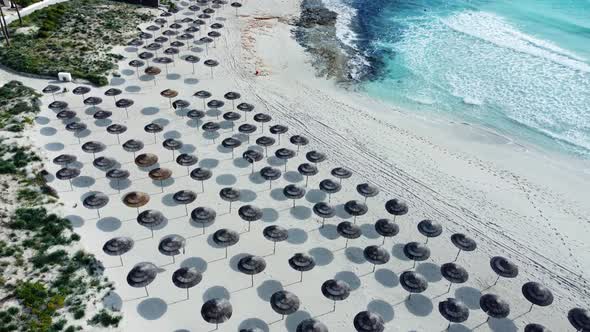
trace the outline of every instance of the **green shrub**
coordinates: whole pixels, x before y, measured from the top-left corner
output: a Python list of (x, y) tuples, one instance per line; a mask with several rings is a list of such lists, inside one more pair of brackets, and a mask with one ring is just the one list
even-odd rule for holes
[(88, 320), (88, 324), (95, 326), (109, 327), (111, 326), (116, 328), (120, 322), (122, 318), (121, 316), (113, 315), (110, 314), (107, 310), (103, 309), (102, 310), (93, 316), (92, 319)]

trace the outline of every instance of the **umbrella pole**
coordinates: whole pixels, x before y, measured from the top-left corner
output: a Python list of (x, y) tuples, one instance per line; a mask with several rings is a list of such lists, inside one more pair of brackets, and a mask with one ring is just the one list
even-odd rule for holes
[(453, 262), (456, 262), (458, 258), (460, 253), (461, 253), (461, 251), (463, 250), (459, 249)]
[(164, 180), (160, 180), (161, 188), (161, 193), (163, 193), (164, 192), (163, 181)]
[(285, 160), (284, 169), (285, 173), (287, 170), (287, 162), (289, 161)]
[(302, 282), (303, 276), (303, 271), (300, 271), (300, 278), (299, 282)]
[(332, 312), (335, 312), (336, 304), (336, 299), (335, 301), (334, 299), (333, 304)]
[(452, 286), (452, 282), (450, 282), (447, 290), (445, 294), (448, 294), (450, 291)]
[(119, 134), (117, 134), (117, 139), (119, 145), (120, 143), (120, 138)]
[(323, 228), (325, 224), (325, 218), (322, 218), (322, 223), (321, 228)]
[(139, 208), (136, 208), (138, 216), (140, 213), (139, 212)]
[(374, 273), (376, 268), (376, 264), (373, 264), (372, 272), (370, 273)]
[(386, 237), (384, 235), (383, 238), (381, 246), (382, 246), (386, 243), (385, 242)]
[(158, 143), (157, 142), (157, 140), (156, 133), (152, 134), (154, 135), (154, 144)]
[(189, 288), (186, 288), (186, 300), (189, 300)]
[(147, 286), (145, 286), (144, 289), (145, 289), (146, 297), (149, 297), (149, 293), (147, 289)]
[(153, 233), (153, 227), (150, 227), (151, 233), (151, 235), (152, 239), (154, 234)]
[(429, 237), (426, 237), (425, 245), (426, 244), (427, 244), (429, 240)]
[(252, 273), (251, 278), (251, 287), (250, 285), (251, 289), (254, 285), (254, 276)]
[(121, 266), (125, 265), (123, 264), (122, 255), (119, 255), (120, 259)]
[(345, 248), (347, 248), (348, 247), (348, 243), (349, 239), (347, 238), (345, 242)]
[(231, 215), (231, 209), (232, 203), (230, 200), (229, 205), (229, 212)]
[(100, 209), (97, 209), (97, 214), (99, 220), (101, 217), (100, 213)]
[(276, 243), (278, 242), (274, 241), (273, 242), (273, 256), (276, 252)]
[(416, 265), (416, 261), (414, 259), (414, 262), (412, 268), (413, 269), (414, 269)]
[(204, 192), (204, 181), (203, 180), (201, 181), (202, 187), (202, 192)]
[(121, 180), (117, 179), (117, 184), (118, 192), (119, 194), (121, 190), (120, 185), (120, 181)]
[(173, 254), (172, 259), (172, 263), (175, 263), (175, 257)]
[(269, 183), (269, 189), (272, 189), (272, 180), (270, 180)]
[(186, 203), (185, 206), (185, 215), (188, 215), (188, 209)]
[(305, 187), (309, 186), (308, 185), (309, 176), (306, 176), (306, 182)]
[(451, 323), (449, 321), (449, 323), (445, 331), (449, 331)]
[(496, 280), (495, 281), (492, 285), (493, 286), (495, 286), (499, 280), (500, 276), (498, 275)]
[(224, 259), (227, 259), (228, 253), (228, 248), (226, 245), (225, 250), (225, 255)]
[(249, 220), (248, 225), (248, 230), (246, 231), (250, 232), (251, 228), (251, 223)]
[(251, 166), (252, 166), (251, 169), (251, 174), (254, 174), (254, 163), (252, 163)]
[(72, 181), (73, 180), (69, 179), (70, 191), (73, 191)]
[(295, 199), (293, 199), (293, 204), (292, 206), (294, 209), (295, 205)]

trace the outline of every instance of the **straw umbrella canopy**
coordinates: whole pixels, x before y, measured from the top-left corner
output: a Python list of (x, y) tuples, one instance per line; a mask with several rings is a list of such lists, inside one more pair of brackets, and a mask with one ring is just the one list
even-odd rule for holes
[(153, 228), (158, 226), (163, 223), (165, 219), (164, 215), (160, 212), (156, 210), (146, 210), (138, 214), (137, 219), (138, 224), (145, 227), (149, 228), (151, 232), (151, 236), (153, 239)]
[(265, 156), (268, 156), (268, 147), (274, 145), (275, 143), (275, 139), (271, 137), (266, 136), (262, 136), (257, 139), (256, 140), (256, 144), (262, 147), (264, 147), (265, 151)]
[(183, 59), (189, 63), (193, 64), (192, 65), (192, 72), (194, 75), (195, 71), (195, 63), (198, 63), (200, 60), (200, 58), (196, 56), (192, 55), (188, 55), (183, 58)]
[[(235, 8), (236, 12), (236, 17), (238, 14), (238, 10), (241, 6), (242, 8), (242, 4), (238, 2), (232, 2), (230, 5), (230, 6)], [(296, 332), (299, 332), (299, 328), (298, 326), (298, 331)]]
[(224, 139), (221, 144), (225, 148), (231, 149), (232, 153), (232, 160), (234, 157), (234, 149), (240, 146), (241, 145), (241, 141), (232, 137), (227, 137), (229, 138)]
[(209, 169), (202, 168), (198, 167), (200, 168), (196, 168), (190, 172), (190, 177), (195, 180), (200, 181), (201, 181), (202, 187), (202, 192), (204, 192), (204, 181), (209, 179), (212, 177), (212, 173)]
[(420, 221), (417, 226), (418, 231), (423, 235), (427, 238), (426, 239), (425, 243), (428, 243), (429, 238), (432, 238), (437, 237), (442, 234), (443, 230), (442, 225), (435, 221), (427, 219)]
[(500, 277), (509, 278), (514, 278), (519, 275), (519, 271), (518, 266), (511, 261), (504, 257), (500, 256), (496, 256), (491, 258), (490, 265), (493, 271), (497, 274), (497, 278), (492, 286), (496, 285)]
[(166, 89), (160, 92), (160, 94), (161, 96), (169, 99), (169, 105), (171, 109), (172, 107), (172, 98), (174, 98), (178, 96), (178, 92), (174, 90), (170, 89)]
[(75, 118), (77, 114), (76, 112), (69, 110), (61, 110), (63, 111), (59, 111), (56, 115), (56, 118), (60, 120), (69, 120)]
[(103, 110), (98, 110), (93, 114), (93, 118), (97, 119), (98, 120), (103, 120), (108, 118), (112, 116), (112, 112)]
[(171, 138), (167, 139), (162, 142), (162, 146), (166, 149), (172, 151), (172, 158), (174, 161), (175, 155), (175, 150), (182, 148), (183, 144), (181, 141), (174, 139)]
[(451, 236), (451, 241), (458, 249), (458, 251), (454, 261), (457, 261), (459, 254), (463, 251), (474, 251), (477, 247), (477, 243), (471, 238), (464, 234), (460, 233), (456, 233)]
[(223, 114), (224, 121), (225, 120), (231, 122), (232, 126), (232, 131), (234, 131), (234, 122), (240, 119), (241, 117), (242, 116), (238, 113), (230, 111)]
[(527, 324), (524, 329), (524, 332), (551, 332), (551, 330), (540, 324), (534, 323), (530, 323), (532, 324)]
[(265, 180), (269, 181), (269, 188), (272, 189), (272, 181), (280, 178), (282, 173), (279, 169), (268, 166), (261, 168), (260, 170), (260, 174)]
[(199, 42), (200, 44), (204, 44), (206, 48), (206, 54), (208, 54), (208, 44), (212, 43), (214, 40), (211, 38), (206, 36), (204, 37), (199, 38)]
[(391, 199), (386, 202), (385, 207), (386, 211), (394, 216), (394, 217), (393, 221), (395, 222), (396, 217), (399, 216), (407, 214), (408, 210), (408, 207), (406, 203), (400, 200), (396, 199)]
[(367, 198), (377, 196), (379, 193), (379, 188), (371, 184), (367, 183), (363, 183), (358, 185), (357, 185), (356, 189), (359, 194), (365, 198), (365, 203), (367, 199)]
[(189, 289), (195, 286), (200, 283), (202, 279), (202, 275), (197, 268), (193, 267), (181, 267), (174, 272), (172, 276), (172, 280), (173, 284), (179, 288), (186, 289), (186, 299), (189, 300)]
[[(75, 135), (87, 129), (87, 125), (83, 123), (77, 122), (71, 122), (65, 125), (66, 132), (67, 131), (73, 132), (74, 134)], [(79, 143), (81, 142), (79, 137), (77, 137)]]
[(63, 110), (67, 108), (68, 106), (69, 105), (65, 102), (63, 101), (52, 101), (48, 106), (48, 108), (55, 111), (58, 110)]
[(135, 265), (130, 271), (127, 276), (127, 282), (131, 287), (138, 288), (144, 288), (147, 296), (149, 296), (147, 286), (152, 283), (155, 279), (157, 275), (158, 271), (157, 267), (153, 264), (148, 262), (142, 262)]
[(450, 292), (452, 284), (455, 283), (459, 284), (464, 283), (469, 279), (469, 275), (466, 269), (459, 265), (455, 263), (451, 262), (452, 263), (446, 263), (441, 265), (440, 270), (441, 274), (446, 280), (450, 282), (447, 290), (445, 294)]
[(185, 238), (179, 235), (174, 234), (166, 236), (160, 240), (158, 247), (158, 251), (162, 254), (166, 256), (172, 256), (172, 263), (175, 263), (175, 256), (185, 252), (185, 246), (186, 242)]
[(180, 204), (185, 206), (185, 215), (188, 215), (188, 212), (187, 205), (190, 204), (195, 201), (197, 197), (196, 193), (190, 190), (180, 190), (173, 194), (173, 197), (172, 197), (176, 204)]
[(319, 185), (320, 190), (328, 194), (329, 202), (331, 201), (331, 195), (340, 191), (342, 186), (338, 183), (330, 179), (325, 179), (320, 182)]
[(219, 23), (214, 23), (210, 25), (210, 28), (213, 29), (221, 29), (225, 26), (223, 24)]
[(317, 174), (318, 174), (318, 170), (317, 166), (307, 163), (303, 163), (299, 165), (297, 169), (300, 174), (306, 177), (306, 181), (305, 185), (307, 188), (309, 176), (313, 176)]
[(104, 157), (98, 157), (93, 160), (93, 165), (97, 168), (103, 170), (107, 170), (113, 167), (116, 163), (115, 159)]
[(285, 173), (287, 170), (287, 161), (295, 156), (295, 152), (292, 150), (285, 148), (280, 148), (275, 151), (275, 155), (277, 158), (285, 161), (284, 167)]
[[(217, 132), (220, 128), (220, 126), (218, 123), (214, 122), (207, 122), (202, 125), (202, 129), (206, 132), (209, 133), (213, 133)], [(213, 143), (215, 143), (215, 136), (213, 136)]]
[(76, 95), (80, 95), (84, 98), (82, 99), (85, 100), (85, 95), (91, 91), (91, 90), (89, 87), (85, 86), (76, 86), (72, 91), (73, 94)]
[(479, 301), (480, 307), (488, 316), (486, 323), (492, 317), (500, 319), (505, 318), (510, 314), (510, 308), (509, 304), (505, 300), (498, 296), (494, 294), (486, 294), (481, 296)]
[(428, 287), (428, 282), (424, 276), (414, 271), (405, 271), (399, 276), (399, 281), (403, 288), (410, 293), (407, 299), (411, 299), (411, 295), (417, 293), (421, 293), (425, 291)]
[(141, 39), (135, 38), (131, 40), (127, 43), (127, 46), (131, 46), (135, 47), (135, 50), (137, 54), (139, 51), (139, 47), (143, 45), (144, 43), (145, 42)]
[(314, 150), (307, 153), (306, 154), (306, 159), (310, 162), (316, 164), (325, 161), (327, 157), (326, 156), (326, 155), (320, 152)]
[(239, 208), (238, 211), (239, 216), (245, 221), (248, 222), (248, 227), (247, 231), (249, 232), (251, 223), (252, 222), (259, 220), (262, 218), (263, 214), (262, 210), (260, 208), (247, 204), (249, 205), (244, 205)]
[(141, 31), (138, 35), (139, 38), (142, 39), (149, 39), (153, 38), (153, 35), (152, 34)]
[(140, 167), (145, 168), (150, 167), (154, 165), (158, 162), (158, 158), (157, 155), (149, 153), (145, 153), (137, 156), (134, 161), (137, 166)]
[(378, 314), (373, 312), (367, 311), (363, 311), (356, 314), (353, 320), (353, 325), (357, 332), (383, 332), (385, 328), (383, 318)]
[(163, 127), (161, 125), (152, 122), (144, 126), (144, 130), (146, 133), (150, 133), (153, 134), (154, 138), (154, 143), (158, 142), (157, 141), (156, 134), (161, 132), (163, 131)]
[(213, 234), (212, 239), (214, 243), (221, 247), (225, 248), (225, 254), (224, 259), (228, 258), (227, 257), (228, 251), (228, 247), (232, 246), (238, 243), (240, 238), (239, 234), (235, 231), (223, 228), (218, 230)]
[(256, 126), (248, 123), (244, 124), (243, 124), (238, 127), (238, 131), (241, 133), (246, 134), (247, 138), (247, 142), (250, 143), (250, 134), (256, 132), (257, 128)]
[(81, 147), (82, 151), (83, 151), (87, 153), (92, 153), (94, 160), (96, 157), (96, 153), (102, 152), (106, 149), (106, 145), (100, 142), (96, 141), (91, 141), (84, 143)]
[(294, 313), (299, 310), (300, 305), (300, 301), (298, 297), (294, 294), (285, 290), (281, 290), (276, 292), (272, 295), (270, 300), (271, 308), (277, 313), (282, 315), (281, 321), (285, 319), (285, 315), (289, 315)]
[(158, 181), (160, 182), (161, 190), (162, 194), (164, 192), (163, 181), (167, 180), (168, 179), (172, 176), (172, 172), (170, 169), (164, 168), (155, 168), (151, 170), (150, 170), (148, 174), (149, 177), (153, 180)]
[[(178, 34), (178, 32), (173, 30), (167, 29), (162, 32), (162, 35), (169, 37), (174, 36)], [(170, 54), (172, 53), (168, 53), (166, 54)], [(166, 53), (166, 52), (167, 51), (163, 52)]]
[[(154, 25), (153, 24), (146, 27), (146, 30), (151, 31), (156, 31), (160, 30), (160, 26)], [(165, 24), (165, 22), (167, 21), (163, 20), (163, 24)], [(156, 21), (159, 20), (158, 18)]]
[(404, 246), (403, 251), (405, 256), (409, 259), (414, 261), (412, 268), (416, 267), (415, 266), (417, 261), (424, 261), (429, 258), (431, 253), (429, 248), (424, 244), (416, 242), (409, 242)]
[(129, 207), (136, 208), (139, 216), (139, 207), (141, 207), (145, 205), (149, 202), (150, 198), (151, 197), (147, 194), (142, 192), (137, 191), (133, 191), (128, 193), (122, 198), (122, 201), (125, 205)]
[[(157, 49), (161, 48), (163, 44), (169, 40), (168, 38), (163, 36), (160, 36), (154, 39), (155, 43), (149, 45), (145, 48), (154, 51), (156, 51), (156, 56), (157, 54)], [(149, 47), (152, 46), (151, 48)], [(153, 45), (154, 44), (156, 45)]]
[(201, 11), (206, 14), (211, 14), (215, 13), (215, 10), (211, 8), (206, 8)]
[(334, 313), (336, 305), (336, 301), (340, 301), (344, 300), (349, 297), (350, 293), (350, 285), (344, 281), (340, 280), (333, 279), (329, 279), (324, 282), (321, 287), (321, 291), (324, 296), (329, 299), (333, 301), (333, 306), (332, 311)]
[(190, 175), (190, 167), (194, 165), (198, 162), (198, 158), (196, 156), (189, 154), (183, 153), (176, 157), (176, 162), (178, 165), (183, 166), (187, 168), (187, 175)]
[(225, 201), (229, 202), (229, 213), (231, 213), (231, 208), (232, 202), (238, 201), (240, 198), (240, 192), (238, 189), (230, 187), (225, 187), (227, 188), (222, 188), (219, 193), (220, 198)]
[(117, 88), (110, 88), (104, 92), (105, 97), (106, 96), (112, 96), (115, 102), (117, 101), (116, 96), (122, 94), (122, 90), (121, 90)]
[(203, 109), (205, 109), (206, 105), (206, 99), (210, 98), (212, 95), (209, 91), (203, 90), (199, 90), (194, 94), (192, 95), (203, 100)]
[[(170, 25), (170, 28), (178, 30), (177, 29), (183, 28), (182, 27), (182, 25), (178, 23), (174, 23)], [(174, 11), (177, 12), (177, 11), (178, 10)]]
[(309, 144), (309, 140), (305, 137), (300, 135), (294, 135), (290, 137), (290, 142), (297, 147), (296, 153), (298, 153), (300, 149), (301, 146), (305, 146)]
[(71, 180), (79, 176), (80, 174), (80, 170), (75, 168), (65, 167), (63, 168), (62, 168), (56, 172), (56, 178), (60, 180), (68, 180), (70, 185), (70, 190), (73, 190), (72, 184)]
[(107, 132), (107, 133), (111, 134), (116, 135), (118, 144), (120, 144), (120, 140), (119, 135), (126, 132), (128, 128), (127, 127), (127, 126), (120, 124), (114, 124), (110, 125), (106, 128)]
[[(145, 65), (144, 61), (139, 60), (135, 59), (133, 60), (132, 60), (128, 63), (130, 67), (137, 68), (142, 67)], [(140, 70), (136, 69), (136, 74), (139, 79), (139, 71)]]
[(448, 331), (450, 329), (451, 323), (461, 323), (466, 321), (469, 317), (469, 309), (464, 303), (459, 300), (452, 298), (447, 298), (446, 300), (439, 302), (438, 306), (439, 312), (449, 323), (446, 330)]
[(61, 154), (59, 155), (53, 159), (53, 163), (57, 165), (63, 166), (67, 167), (68, 165), (77, 161), (77, 157), (73, 155), (67, 154)]
[(172, 105), (175, 110), (181, 110), (181, 111), (189, 107), (190, 106), (190, 102), (187, 101), (182, 99), (178, 99), (173, 102)]
[(110, 180), (115, 180), (117, 183), (118, 192), (120, 193), (120, 189), (119, 184), (120, 184), (120, 180), (129, 178), (130, 174), (130, 172), (126, 170), (120, 169), (112, 169), (108, 171), (107, 171), (105, 175), (106, 178)]
[(548, 306), (553, 303), (554, 297), (552, 293), (548, 288), (541, 284), (537, 282), (528, 282), (522, 285), (521, 291), (523, 295), (531, 304), (531, 305), (527, 313), (531, 311), (535, 305), (540, 306)]
[(399, 226), (394, 222), (389, 219), (383, 218), (385, 219), (379, 219), (375, 224), (375, 229), (378, 234), (384, 237), (381, 245), (384, 245), (386, 237), (392, 237), (396, 236), (399, 232)]
[(368, 211), (368, 209), (367, 205), (361, 202), (355, 200), (351, 200), (351, 201), (346, 202), (344, 206), (344, 210), (349, 214), (353, 216), (354, 216), (354, 223), (356, 223), (356, 218), (359, 216), (365, 215)]
[(102, 248), (103, 252), (110, 256), (120, 256), (121, 267), (123, 264), (122, 255), (128, 252), (133, 248), (134, 244), (134, 240), (129, 237), (116, 237), (109, 240), (104, 244)]
[(84, 207), (88, 208), (89, 209), (96, 209), (97, 211), (98, 218), (100, 218), (100, 208), (102, 208), (107, 205), (109, 201), (109, 197), (106, 195), (100, 192), (96, 192), (89, 195), (85, 198), (84, 198), (82, 202)]
[(189, 10), (195, 12), (195, 16), (196, 14), (196, 13), (200, 11), (202, 9), (198, 6), (196, 5), (192, 5), (188, 7)]
[(326, 217), (327, 218), (331, 218), (335, 216), (335, 211), (334, 207), (329, 204), (325, 202), (319, 202), (314, 205), (312, 209), (314, 213), (318, 216), (322, 218), (322, 226), (320, 227), (324, 227)]
[(290, 185), (285, 186), (283, 190), (283, 192), (284, 196), (288, 198), (293, 200), (293, 207), (295, 207), (295, 200), (303, 198), (305, 196), (306, 190), (293, 184), (288, 184)]
[(236, 108), (241, 111), (244, 112), (245, 119), (243, 120), (247, 120), (247, 113), (252, 112), (255, 107), (251, 104), (243, 102), (243, 103), (238, 104)]
[(216, 325), (216, 330), (218, 329), (218, 325), (230, 319), (231, 318), (233, 309), (229, 301), (225, 299), (211, 299), (204, 303), (201, 309), (201, 315), (206, 322)]
[(328, 328), (321, 322), (313, 318), (309, 318), (304, 320), (299, 323), (296, 329), (296, 332), (328, 332)]
[(96, 97), (92, 96), (83, 100), (83, 103), (86, 105), (92, 106), (94, 111), (95, 109), (96, 111), (96, 106), (102, 103), (102, 99), (100, 97)]
[(344, 222), (339, 223), (337, 227), (337, 230), (338, 234), (346, 239), (344, 248), (348, 248), (348, 243), (350, 239), (354, 239), (359, 238), (362, 234), (360, 227), (354, 224), (347, 221), (342, 221)]
[(302, 282), (303, 277), (303, 273), (312, 270), (316, 266), (316, 262), (312, 256), (302, 253), (296, 253), (290, 258), (289, 258), (288, 262), (291, 268), (295, 270), (300, 272), (300, 278), (299, 282)]
[(46, 94), (52, 94), (53, 98), (54, 102), (55, 100), (55, 96), (53, 95), (57, 92), (61, 91), (61, 89), (59, 86), (53, 85), (48, 85), (42, 89), (42, 92)]
[(213, 68), (219, 65), (219, 62), (215, 60), (211, 59), (208, 59), (203, 62), (204, 65), (210, 68), (211, 72), (211, 76), (213, 79)]
[(202, 234), (206, 233), (205, 232), (205, 224), (209, 224), (214, 222), (216, 217), (216, 213), (213, 209), (205, 207), (198, 207), (194, 209), (193, 209), (191, 213), (191, 220), (195, 222), (196, 223), (201, 224), (203, 232)]
[[(141, 60), (145, 60), (148, 61), (148, 67), (149, 65), (149, 59), (151, 59), (154, 57), (154, 53), (145, 51), (138, 54), (138, 56)], [(158, 49), (162, 46), (158, 44), (155, 45), (159, 47), (155, 48)]]
[(254, 286), (254, 275), (258, 274), (265, 270), (266, 266), (266, 261), (261, 257), (252, 255), (248, 255), (241, 258), (238, 262), (237, 267), (239, 271), (243, 273), (251, 276), (251, 284), (250, 288)]
[(269, 115), (264, 113), (256, 113), (253, 118), (255, 122), (261, 123), (261, 131), (263, 134), (264, 130), (264, 123), (270, 122), (272, 119), (273, 118)]
[(186, 115), (189, 118), (195, 121), (197, 130), (198, 132), (199, 128), (198, 123), (200, 118), (201, 119), (204, 118), (206, 114), (203, 111), (195, 109), (191, 109), (193, 110), (188, 111)]
[(276, 252), (276, 246), (277, 242), (281, 242), (287, 240), (288, 238), (288, 233), (287, 229), (277, 225), (272, 225), (264, 228), (263, 232), (263, 236), (268, 240), (273, 242), (273, 256)]
[(263, 155), (259, 152), (255, 150), (246, 150), (242, 155), (242, 157), (252, 165), (251, 170), (251, 174), (255, 173), (254, 172), (254, 163), (259, 161), (263, 159)]
[(144, 148), (144, 144), (141, 140), (130, 139), (123, 143), (122, 146), (123, 149), (128, 152), (132, 152), (134, 156), (134, 159), (136, 153)]
[(372, 273), (375, 272), (376, 265), (380, 265), (385, 264), (389, 261), (390, 255), (385, 249), (379, 246), (372, 245), (366, 247), (363, 251), (364, 256), (367, 261), (373, 264)]
[(569, 311), (567, 316), (568, 320), (573, 327), (578, 331), (583, 332), (590, 331), (590, 311), (580, 308), (574, 308)]
[(281, 139), (280, 141), (281, 135), (281, 134), (285, 134), (288, 130), (288, 127), (283, 125), (277, 124), (278, 125), (274, 125), (269, 128), (269, 132), (278, 136), (278, 142), (280, 145)]
[(148, 66), (144, 71), (145, 74), (149, 76), (153, 76), (154, 78), (154, 85), (156, 85), (156, 75), (160, 74), (161, 73), (161, 69), (157, 67), (153, 66)]
[[(231, 91), (224, 94), (224, 98), (228, 100), (232, 101), (232, 108), (235, 108), (235, 100), (237, 100), (241, 98), (241, 97), (240, 93)], [(223, 27), (223, 25), (220, 26)]]

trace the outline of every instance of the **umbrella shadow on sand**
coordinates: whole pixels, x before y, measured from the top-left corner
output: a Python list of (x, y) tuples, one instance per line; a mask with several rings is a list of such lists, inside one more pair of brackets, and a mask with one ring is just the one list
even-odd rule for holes
[(205, 260), (199, 257), (191, 257), (182, 261), (180, 264), (181, 267), (186, 267), (190, 268), (192, 267), (196, 268), (199, 272), (203, 273), (207, 270), (208, 264)]
[(339, 280), (341, 280), (349, 284), (351, 290), (355, 290), (359, 288), (361, 285), (361, 281), (358, 276), (354, 273), (350, 271), (342, 271), (335, 274), (334, 279)]
[(417, 266), (415, 270), (426, 278), (428, 282), (436, 282), (442, 280), (442, 275), (440, 272), (440, 268), (438, 265), (431, 263), (425, 262), (427, 263), (421, 263)]
[(382, 300), (372, 300), (367, 306), (367, 310), (378, 314), (383, 318), (385, 322), (388, 322), (394, 319), (394, 309), (391, 304)]
[(84, 219), (81, 217), (77, 215), (69, 215), (65, 217), (71, 223), (72, 227), (76, 228), (81, 227), (84, 225)]
[(298, 311), (294, 313), (287, 316), (284, 323), (287, 329), (287, 331), (291, 332), (295, 332), (299, 323), (304, 320), (307, 319), (311, 318), (311, 316), (308, 312), (304, 311)]
[(279, 281), (275, 280), (266, 280), (260, 284), (256, 289), (259, 297), (260, 298), (265, 301), (270, 301), (272, 294), (283, 289), (283, 286)]
[(137, 305), (137, 310), (141, 317), (147, 320), (156, 320), (160, 318), (167, 312), (168, 306), (165, 301), (159, 298), (151, 298), (144, 300)]
[(399, 276), (394, 273), (393, 271), (386, 269), (379, 269), (375, 271), (374, 276), (377, 282), (378, 282), (383, 286), (389, 288), (397, 287), (399, 284)]
[(267, 222), (274, 222), (278, 220), (279, 216), (279, 215), (278, 211), (272, 208), (264, 208), (263, 210), (262, 208), (263, 215), (261, 219), (262, 221)]
[(412, 297), (410, 299), (403, 302), (409, 312), (416, 316), (424, 317), (430, 314), (433, 310), (433, 304), (431, 300), (427, 297), (421, 294), (412, 294)]
[(224, 299), (229, 300), (231, 295), (229, 291), (224, 287), (220, 286), (213, 286), (205, 291), (202, 296), (203, 300), (205, 302), (212, 299)]
[(464, 287), (460, 287), (455, 290), (455, 298), (462, 301), (470, 310), (476, 310), (480, 309), (480, 305), (479, 301), (482, 295), (481, 291), (475, 288), (466, 286)]
[(112, 217), (107, 217), (100, 219), (96, 224), (97, 228), (102, 231), (105, 232), (111, 232), (115, 231), (121, 227), (122, 223), (118, 218)]
[(308, 251), (309, 255), (311, 255), (316, 263), (317, 266), (324, 266), (329, 264), (333, 261), (334, 257), (334, 254), (329, 250), (325, 248), (321, 247), (316, 247)]

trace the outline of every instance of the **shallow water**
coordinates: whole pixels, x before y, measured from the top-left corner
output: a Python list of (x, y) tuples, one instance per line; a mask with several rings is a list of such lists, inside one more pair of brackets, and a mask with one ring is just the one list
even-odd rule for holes
[(326, 7), (339, 13), (338, 36), (345, 44), (353, 45), (357, 52), (350, 60), (351, 73), (362, 81), (362, 86), (368, 94), (388, 101), (400, 107), (421, 112), (442, 112), (493, 128), (500, 132), (544, 146), (574, 153), (584, 157), (590, 157), (590, 1), (586, 0), (475, 0), (469, 1), (419, 0), (323, 0)]

